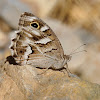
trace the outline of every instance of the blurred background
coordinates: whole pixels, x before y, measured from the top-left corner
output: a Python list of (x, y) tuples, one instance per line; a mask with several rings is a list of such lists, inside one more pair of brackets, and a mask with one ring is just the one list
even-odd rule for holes
[[(11, 54), (9, 48), (10, 42), (10, 38), (11, 36), (18, 27), (18, 21), (20, 17), (20, 14), (27, 11), (32, 13), (40, 18), (46, 22), (52, 29), (60, 40), (64, 50), (65, 54), (68, 55), (72, 52), (77, 48), (78, 48), (76, 52), (83, 50), (87, 50), (87, 52), (83, 52), (77, 53), (72, 55), (71, 61), (68, 62), (69, 68), (71, 72), (76, 74), (83, 79), (90, 81), (94, 83), (100, 84), (100, 0), (0, 0), (0, 60), (5, 58)], [(84, 43), (88, 45), (80, 47), (79, 49), (78, 47)]]

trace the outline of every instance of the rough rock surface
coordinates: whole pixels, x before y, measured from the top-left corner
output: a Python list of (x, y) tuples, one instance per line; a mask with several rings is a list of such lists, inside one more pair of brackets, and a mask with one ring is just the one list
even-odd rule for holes
[[(10, 65), (8, 63), (4, 64), (1, 64), (0, 67), (0, 100), (100, 100), (100, 85), (94, 84), (80, 79), (75, 77), (68, 77), (66, 71), (65, 74), (61, 71), (57, 71), (50, 69), (45, 72), (43, 72), (47, 69), (42, 69), (31, 67), (33, 66), (25, 65), (27, 66)], [(44, 74), (41, 74), (42, 73)]]

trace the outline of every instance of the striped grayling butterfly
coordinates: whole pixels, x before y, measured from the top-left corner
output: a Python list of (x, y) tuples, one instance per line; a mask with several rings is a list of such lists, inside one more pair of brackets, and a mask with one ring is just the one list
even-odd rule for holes
[[(17, 30), (14, 34), (14, 37), (12, 39), (10, 48), (11, 50), (12, 56), (7, 57), (8, 60), (11, 59), (10, 63), (21, 65), (32, 65), (33, 67), (46, 68), (46, 69), (50, 68), (55, 69), (59, 69), (57, 70), (64, 68), (67, 70), (69, 76), (69, 74), (71, 74), (69, 70), (68, 69), (67, 61), (71, 58), (70, 57), (69, 55), (64, 55), (64, 52), (62, 47), (57, 37), (50, 27), (44, 22), (40, 19), (32, 14), (27, 12), (24, 12), (20, 17), (19, 21), (19, 25), (18, 32)], [(12, 61), (14, 62), (11, 62)]]

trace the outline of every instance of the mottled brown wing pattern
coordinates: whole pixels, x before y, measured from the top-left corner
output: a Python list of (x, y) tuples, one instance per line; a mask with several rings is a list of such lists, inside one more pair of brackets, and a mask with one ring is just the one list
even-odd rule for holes
[(30, 64), (28, 65), (33, 65), (34, 67), (47, 68), (51, 67), (55, 69), (58, 69), (64, 67), (64, 66), (67, 62), (67, 56), (65, 56), (61, 45), (58, 39), (54, 33), (48, 25), (40, 19), (32, 14), (27, 12), (24, 12), (20, 17), (19, 22), (19, 26), (18, 31), (16, 31), (12, 40), (10, 48), (13, 56), (16, 62), (17, 63), (21, 65)]

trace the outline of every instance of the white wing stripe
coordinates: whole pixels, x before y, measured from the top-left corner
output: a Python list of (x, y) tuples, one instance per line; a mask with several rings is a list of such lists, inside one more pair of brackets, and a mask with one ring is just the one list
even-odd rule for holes
[(29, 45), (26, 49), (26, 51), (24, 55), (25, 59), (27, 59), (29, 54), (33, 53), (32, 52), (31, 47)]
[(25, 27), (22, 27), (22, 30), (28, 31), (32, 33), (33, 34), (38, 35), (36, 36), (41, 36), (41, 34), (37, 31), (34, 30), (29, 26)]
[(34, 37), (29, 33), (24, 31), (24, 33), (30, 37)]
[(27, 17), (23, 19), (29, 21), (33, 21), (38, 18), (36, 17), (31, 17), (27, 16)]
[(39, 39), (41, 40), (34, 42), (37, 43), (45, 44), (53, 40), (49, 39), (51, 38), (45, 37), (47, 38)]
[(26, 49), (26, 52), (24, 53), (24, 57), (26, 60), (22, 63), (26, 64), (29, 54), (33, 53), (32, 52), (31, 47), (29, 45)]
[(43, 31), (41, 32), (48, 30), (50, 28), (46, 26), (43, 27), (41, 27), (40, 31)]
[(32, 30), (32, 33), (38, 36), (40, 36), (40, 33), (34, 30)]

